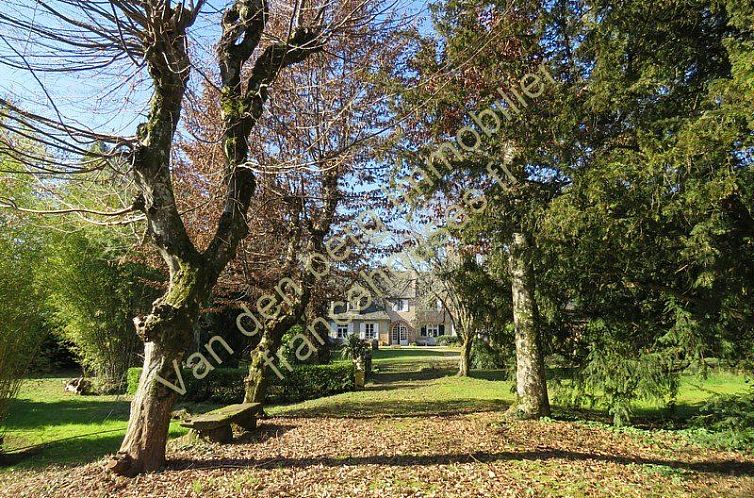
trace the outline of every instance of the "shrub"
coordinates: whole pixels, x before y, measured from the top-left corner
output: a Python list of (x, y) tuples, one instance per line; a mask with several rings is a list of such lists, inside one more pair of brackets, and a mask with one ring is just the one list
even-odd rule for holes
[(460, 344), (460, 338), (457, 336), (441, 336), (437, 338), (436, 344), (443, 346), (456, 346)]
[[(294, 365), (291, 372), (281, 368), (284, 378), (280, 379), (273, 373), (270, 377), (270, 385), (268, 389), (268, 400), (278, 402), (295, 402), (355, 390), (355, 377), (353, 365), (344, 362), (325, 365)], [(182, 373), (187, 393), (180, 399), (187, 401), (200, 402), (208, 401), (223, 404), (242, 403), (244, 396), (244, 380), (249, 372), (245, 369), (237, 368), (220, 368), (212, 371), (203, 379), (196, 379), (190, 369), (183, 369)], [(128, 394), (135, 394), (142, 368), (131, 368), (128, 372)]]
[(367, 342), (361, 339), (355, 334), (347, 335), (347, 338), (344, 342), (341, 349), (341, 355), (343, 359), (350, 359), (353, 361), (357, 361), (362, 359), (366, 353), (371, 347)]
[(281, 343), (280, 354), (292, 365), (307, 363), (301, 361), (297, 356), (293, 347), (293, 338), (300, 334), (306, 334), (306, 330), (300, 325), (295, 325), (288, 330), (283, 336)]
[[(287, 360), (289, 364), (293, 365), (304, 364), (329, 364), (332, 359), (332, 338), (327, 336), (328, 330), (318, 331), (320, 337), (324, 336), (326, 339), (323, 345), (316, 339), (310, 330), (301, 325), (293, 325), (283, 336), (281, 342), (281, 346), (278, 354)], [(295, 351), (300, 347), (300, 342), (294, 339), (298, 336), (303, 336), (307, 338), (315, 351), (305, 351), (303, 352), (310, 355), (300, 360)], [(319, 328), (319, 324), (315, 324), (315, 329)]]
[[(182, 368), (182, 375), (186, 390), (186, 394), (182, 396), (181, 400), (198, 402), (209, 401), (224, 404), (242, 403), (244, 395), (244, 381), (248, 370), (240, 368), (220, 368), (210, 371), (204, 379), (195, 379), (192, 369)], [(128, 385), (127, 390), (128, 394), (135, 394), (137, 389), (142, 368), (129, 368), (127, 378)]]
[(294, 366), (292, 372), (282, 371), (285, 376), (282, 380), (273, 375), (269, 394), (274, 400), (282, 402), (296, 402), (355, 390), (355, 373), (353, 364), (344, 362), (325, 365), (302, 365)]
[(471, 355), (471, 365), (473, 369), (498, 369), (505, 368), (510, 365), (514, 358), (515, 352), (508, 349), (503, 349), (494, 347), (489, 344), (483, 338), (475, 337), (473, 341)]
[(732, 449), (754, 449), (754, 385), (749, 393), (736, 395), (718, 395), (714, 397), (701, 407), (698, 415), (692, 419), (692, 426), (706, 431), (706, 438), (699, 438), (715, 441), (720, 445)]
[(44, 271), (44, 263), (40, 255), (44, 242), (32, 230), (24, 230), (24, 225), (16, 225), (16, 220), (7, 218), (3, 213), (0, 218), (3, 229), (0, 233), (0, 283), (0, 342), (0, 427), (10, 401), (16, 394), (23, 376), (47, 333), (45, 320), (47, 312), (43, 305), (44, 299), (44, 287), (37, 284), (38, 273)]
[(134, 331), (132, 320), (133, 316), (148, 309), (157, 295), (155, 287), (144, 284), (161, 278), (158, 273), (142, 265), (122, 261), (123, 250), (113, 249), (123, 245), (120, 235), (93, 228), (58, 237), (50, 247), (49, 265), (50, 277), (46, 283), (50, 291), (49, 303), (54, 310), (54, 318), (61, 336), (73, 344), (73, 350), (80, 359), (83, 367), (97, 377), (95, 385), (101, 393), (122, 392), (124, 376), (142, 347), (141, 341)]

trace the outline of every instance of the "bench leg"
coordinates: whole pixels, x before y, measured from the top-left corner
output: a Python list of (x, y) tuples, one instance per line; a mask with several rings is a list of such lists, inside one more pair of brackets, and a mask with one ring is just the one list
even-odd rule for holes
[(218, 428), (198, 431), (193, 429), (190, 433), (192, 438), (198, 438), (207, 441), (220, 444), (225, 444), (230, 443), (233, 439), (233, 435), (230, 424)]
[(257, 425), (257, 417), (253, 414), (249, 414), (242, 417), (237, 417), (234, 421), (234, 425), (236, 425), (242, 429), (246, 431), (252, 431), (256, 429)]

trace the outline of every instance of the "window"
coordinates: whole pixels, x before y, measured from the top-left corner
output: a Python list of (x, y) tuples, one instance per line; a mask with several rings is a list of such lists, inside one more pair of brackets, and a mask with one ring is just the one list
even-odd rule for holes
[(367, 297), (362, 297), (354, 302), (348, 301), (346, 302), (346, 306), (348, 311), (353, 311), (360, 312), (366, 308), (369, 301)]
[(428, 337), (437, 337), (438, 335), (439, 330), (439, 326), (437, 325), (427, 325), (426, 329), (426, 333)]
[(437, 311), (442, 311), (443, 309), (443, 305), (442, 301), (438, 298), (436, 301), (435, 306)]
[(393, 310), (396, 311), (408, 311), (408, 300), (404, 299), (399, 299), (394, 302), (393, 306)]
[(366, 323), (364, 329), (365, 330), (364, 337), (366, 339), (374, 339), (375, 337), (375, 324), (373, 323)]
[(337, 325), (337, 338), (342, 339), (346, 338), (348, 334), (348, 326), (346, 325)]

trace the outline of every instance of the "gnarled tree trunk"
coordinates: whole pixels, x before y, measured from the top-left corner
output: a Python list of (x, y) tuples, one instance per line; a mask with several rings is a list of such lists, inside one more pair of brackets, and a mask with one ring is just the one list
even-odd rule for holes
[[(315, 279), (310, 270), (304, 269), (299, 281), (300, 293), (294, 304), (290, 305), (274, 322), (268, 324), (258, 345), (252, 352), (248, 375), (245, 381), (245, 403), (264, 403), (271, 375), (285, 374), (285, 370), (279, 367), (281, 363), (277, 357), (284, 334), (301, 320), (310, 302)], [(324, 204), (315, 223), (306, 223), (310, 235), (305, 252), (311, 254), (324, 254), (324, 238), (329, 233), (338, 202), (338, 174), (334, 169), (325, 174), (323, 185)], [(290, 228), (291, 238), (288, 245), (283, 274), (293, 273), (300, 255), (298, 249), (301, 238), (300, 221), (302, 206), (296, 206), (291, 213), (291, 220), (297, 220)], [(313, 261), (312, 265), (316, 271), (321, 271), (320, 263)], [(272, 366), (277, 367), (277, 372), (273, 371)]]
[(111, 469), (122, 475), (133, 476), (139, 473), (156, 471), (164, 464), (167, 438), (171, 411), (178, 393), (157, 381), (157, 375), (176, 385), (180, 384), (174, 373), (173, 361), (180, 363), (182, 356), (181, 352), (163, 350), (157, 343), (146, 343), (144, 367), (137, 392), (131, 404), (131, 414), (126, 434), (116, 459), (111, 463)]
[[(282, 327), (277, 327), (265, 331), (260, 342), (251, 354), (251, 363), (249, 367), (249, 373), (245, 382), (245, 392), (244, 403), (264, 403), (267, 391), (270, 375), (278, 375), (272, 371), (267, 361), (273, 361), (277, 364), (279, 364), (275, 357), (281, 345), (283, 333)], [(285, 370), (279, 369), (280, 373), (285, 374)]]
[[(114, 217), (140, 211), (147, 222), (143, 238), (157, 250), (169, 269), (169, 287), (145, 318), (135, 318), (136, 329), (146, 346), (144, 369), (134, 401), (125, 440), (109, 467), (119, 474), (130, 475), (157, 469), (164, 461), (170, 411), (177, 395), (167, 384), (178, 384), (178, 368), (189, 345), (201, 302), (207, 298), (222, 271), (235, 256), (239, 243), (248, 234), (247, 213), (256, 189), (255, 174), (248, 164), (249, 136), (262, 114), (272, 86), (282, 70), (322, 50), (336, 32), (361, 16), (360, 7), (327, 29), (330, 7), (320, 6), (312, 16), (303, 14), (316, 6), (293, 7), (287, 39), (265, 32), (270, 15), (268, 0), (230, 0), (222, 15), (216, 54), (220, 78), (219, 109), (223, 121), (222, 142), (226, 168), (220, 184), (225, 188), (222, 211), (207, 247), (201, 252), (189, 236), (176, 201), (170, 160), (177, 154), (174, 140), (193, 63), (188, 50), (189, 31), (203, 8), (210, 8), (207, 1), (144, 0), (136, 2), (90, 2), (78, 0), (61, 2), (66, 8), (45, 7), (46, 17), (56, 22), (47, 26), (19, 17), (8, 23), (35, 35), (43, 47), (52, 44), (62, 53), (84, 49), (93, 59), (72, 64), (71, 71), (85, 71), (106, 66), (115, 61), (129, 59), (149, 77), (152, 91), (147, 118), (137, 126), (135, 136), (116, 137), (87, 130), (85, 126), (68, 126), (59, 113), (57, 121), (24, 112), (13, 112), (28, 123), (42, 124), (37, 142), (57, 148), (73, 159), (80, 155), (86, 162), (71, 168), (66, 161), (54, 168), (56, 174), (89, 173), (127, 165), (139, 194), (129, 208), (109, 213), (80, 210)], [(102, 154), (86, 148), (93, 143), (112, 145), (111, 153)], [(30, 160), (47, 166), (50, 159), (30, 156)], [(43, 139), (57, 136), (64, 129), (72, 142), (63, 138)], [(59, 26), (74, 26), (74, 31), (59, 32)]]
[(145, 319), (134, 319), (137, 331), (145, 343), (144, 365), (137, 392), (131, 404), (131, 412), (125, 437), (116, 456), (110, 463), (109, 468), (120, 475), (131, 476), (156, 470), (164, 464), (167, 438), (171, 411), (177, 395), (185, 393), (183, 381), (179, 379), (181, 363), (188, 344), (191, 344), (193, 325), (198, 316), (200, 303), (209, 288), (197, 266), (177, 263), (171, 266), (172, 277), (167, 293), (154, 303), (152, 311)]
[(525, 234), (514, 233), (511, 241), (509, 262), (512, 281), (513, 313), (515, 326), (517, 402), (511, 409), (518, 417), (531, 419), (549, 416), (550, 410), (543, 353), (540, 334), (540, 319), (535, 298), (535, 283), (532, 256), (532, 244)]
[(132, 152), (133, 170), (141, 195), (133, 207), (144, 212), (147, 222), (147, 237), (157, 249), (169, 267), (170, 285), (165, 295), (154, 303), (151, 313), (144, 319), (135, 319), (137, 331), (144, 341), (146, 350), (144, 369), (134, 401), (126, 435), (120, 450), (109, 466), (116, 473), (129, 476), (157, 469), (164, 463), (170, 413), (177, 394), (166, 383), (176, 384), (181, 361), (192, 338), (192, 330), (199, 314), (199, 305), (207, 297), (222, 271), (234, 256), (239, 243), (248, 233), (246, 214), (255, 191), (255, 178), (251, 169), (243, 167), (248, 158), (248, 136), (260, 117), (269, 94), (268, 89), (283, 68), (302, 61), (323, 47), (317, 40), (320, 28), (297, 27), (288, 40), (267, 45), (254, 63), (245, 90), (241, 81), (244, 65), (255, 52), (266, 26), (268, 3), (261, 0), (236, 0), (224, 13), (218, 53), (221, 79), (221, 112), (224, 126), (223, 143), (226, 160), (224, 209), (211, 242), (201, 254), (188, 236), (175, 199), (170, 166), (174, 135), (179, 121), (191, 63), (188, 55), (186, 30), (194, 21), (203, 2), (196, 2), (194, 10), (187, 10), (184, 4), (168, 2), (142, 2), (149, 24), (145, 29), (145, 61), (154, 87), (147, 121), (137, 128), (138, 143)]

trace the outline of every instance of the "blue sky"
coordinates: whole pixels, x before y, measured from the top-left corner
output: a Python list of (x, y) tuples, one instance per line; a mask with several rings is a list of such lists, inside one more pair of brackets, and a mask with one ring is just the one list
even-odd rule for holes
[[(39, 82), (27, 71), (12, 68), (2, 62), (14, 56), (16, 51), (27, 57), (42, 54), (31, 40), (14, 40), (10, 33), (5, 33), (5, 37), (0, 40), (0, 96), (10, 99), (22, 107), (54, 118), (54, 110), (42, 86), (50, 95), (65, 118), (103, 133), (118, 135), (132, 135), (146, 111), (150, 92), (149, 82), (142, 74), (120, 89), (117, 84), (133, 73), (133, 68), (125, 65), (107, 73), (99, 73), (90, 71), (74, 73), (59, 72), (53, 73), (35, 72)], [(219, 9), (230, 4), (230, 0), (210, 0), (204, 14), (191, 30), (192, 46), (200, 52), (200, 57), (210, 62), (214, 44), (219, 36)], [(37, 16), (40, 23), (43, 19), (35, 7), (36, 0), (5, 0), (3, 9), (10, 15), (27, 14)], [(412, 13), (426, 13), (427, 1), (407, 0), (405, 11)], [(199, 76), (194, 71), (193, 82), (199, 81)], [(0, 25), (0, 35), (7, 29)]]

